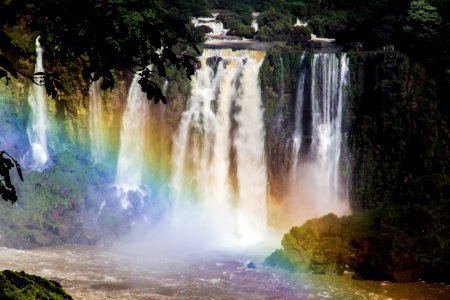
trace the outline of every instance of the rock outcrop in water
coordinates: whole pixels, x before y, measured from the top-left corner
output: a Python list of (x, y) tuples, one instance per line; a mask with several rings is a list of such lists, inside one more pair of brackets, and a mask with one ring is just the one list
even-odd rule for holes
[(302, 272), (320, 274), (341, 274), (345, 271), (354, 272), (353, 279), (389, 280), (401, 282), (421, 280), (437, 282), (449, 282), (449, 272), (450, 262), (446, 258), (446, 254), (450, 249), (450, 244), (446, 234), (450, 229), (445, 212), (449, 209), (448, 205), (430, 208), (424, 205), (411, 205), (406, 207), (399, 205), (385, 205), (372, 212), (339, 218), (332, 214), (316, 219), (309, 220), (300, 227), (294, 227), (284, 237), (282, 243), (283, 249), (277, 250), (268, 257), (264, 263), (269, 266), (279, 267), (294, 272)]

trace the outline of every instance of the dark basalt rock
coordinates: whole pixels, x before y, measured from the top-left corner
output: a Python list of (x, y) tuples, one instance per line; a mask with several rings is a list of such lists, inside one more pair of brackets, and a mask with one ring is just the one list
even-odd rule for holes
[(246, 266), (247, 269), (256, 269), (256, 266), (251, 260)]

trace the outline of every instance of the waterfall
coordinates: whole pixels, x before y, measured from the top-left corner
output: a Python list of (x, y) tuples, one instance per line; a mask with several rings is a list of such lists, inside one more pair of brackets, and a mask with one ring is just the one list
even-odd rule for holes
[(260, 14), (259, 12), (253, 12), (252, 15), (252, 20), (251, 27), (252, 27), (254, 32), (257, 33), (259, 30), (259, 26), (257, 20), (257, 19)]
[(293, 139), (293, 163), (292, 168), (294, 175), (294, 183), (297, 187), (296, 193), (306, 195), (311, 202), (307, 205), (314, 206), (316, 214), (320, 215), (330, 212), (341, 214), (348, 212), (348, 205), (346, 199), (346, 188), (342, 181), (340, 169), (342, 150), (345, 144), (344, 135), (342, 131), (342, 122), (343, 106), (345, 99), (345, 89), (349, 81), (348, 57), (343, 53), (339, 59), (335, 53), (318, 53), (313, 55), (311, 59), (306, 59), (306, 55), (302, 55), (295, 111), (296, 118)]
[(100, 86), (100, 80), (92, 82), (89, 91), (89, 131), (91, 147), (91, 152), (92, 158), (94, 162), (99, 162), (104, 161), (105, 157), (105, 140), (104, 136), (103, 115), (103, 101)]
[(205, 26), (211, 28), (212, 32), (207, 34), (207, 35), (220, 36), (220, 35), (225, 36), (228, 31), (229, 30), (224, 28), (223, 22), (216, 19), (218, 15), (219, 14), (213, 14), (212, 13), (213, 17), (204, 18), (198, 18), (191, 20), (194, 25), (194, 27)]
[[(122, 124), (120, 136), (120, 147), (118, 157), (117, 170), (115, 184), (120, 189), (125, 192), (131, 191), (140, 191), (142, 183), (142, 177), (144, 169), (144, 148), (146, 137), (146, 127), (148, 122), (149, 112), (149, 104), (145, 93), (141, 92), (141, 87), (139, 83), (140, 75), (136, 73), (128, 93), (127, 102), (124, 114), (122, 118)], [(125, 209), (131, 206), (126, 197), (122, 197), (121, 207)]]
[(304, 72), (304, 66), (303, 66), (305, 58), (305, 53), (303, 53), (300, 60), (300, 74), (298, 83), (297, 87), (296, 100), (294, 110), (294, 114), (296, 117), (296, 121), (294, 126), (293, 145), (293, 169), (295, 173), (298, 165), (299, 152), (301, 147), (303, 131), (302, 121), (303, 107), (303, 100), (305, 96), (304, 94), (305, 78), (306, 72)]
[(282, 100), (284, 96), (285, 91), (285, 87), (284, 68), (284, 63), (281, 55), (279, 59), (280, 65), (280, 100)]
[(174, 201), (174, 213), (183, 212), (195, 202), (210, 218), (208, 227), (216, 227), (222, 235), (245, 243), (262, 239), (266, 230), (267, 213), (266, 202), (266, 169), (264, 157), (264, 134), (263, 113), (258, 76), (259, 69), (265, 52), (244, 50), (234, 51), (227, 49), (217, 50), (205, 49), (201, 57), (201, 67), (197, 72), (192, 85), (192, 93), (186, 110), (183, 114), (177, 133), (174, 137), (172, 186)]
[[(34, 169), (41, 170), (44, 168), (49, 158), (47, 146), (47, 132), (49, 125), (47, 113), (47, 98), (45, 89), (43, 85), (32, 84), (29, 90), (28, 101), (31, 109), (29, 122), (27, 128), (27, 132), (32, 152), (32, 160), (33, 158), (32, 166)], [(43, 50), (39, 42), (39, 36), (36, 40), (36, 58), (35, 73), (44, 72), (43, 61)]]

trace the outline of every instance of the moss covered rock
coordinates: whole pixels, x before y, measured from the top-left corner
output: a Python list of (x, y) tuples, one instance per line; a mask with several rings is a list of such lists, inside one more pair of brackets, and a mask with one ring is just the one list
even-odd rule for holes
[(371, 212), (363, 213), (339, 218), (332, 214), (308, 221), (299, 227), (294, 227), (284, 237), (282, 241), (283, 248), (272, 253), (265, 261), (266, 265), (283, 268), (290, 271), (299, 272), (309, 272), (317, 274), (341, 274), (345, 271), (354, 272), (354, 278), (359, 279), (386, 280), (402, 282), (409, 281), (421, 280), (436, 282), (449, 282), (450, 259), (447, 254), (450, 250), (450, 239), (448, 235), (450, 224), (445, 212), (449, 209), (448, 204), (432, 206), (418, 205), (402, 205), (386, 204)]
[(9, 300), (26, 300), (41, 299), (64, 300), (72, 299), (72, 296), (68, 295), (59, 283), (55, 281), (46, 279), (38, 276), (27, 274), (24, 271), (16, 272), (8, 270), (0, 271), (0, 299)]

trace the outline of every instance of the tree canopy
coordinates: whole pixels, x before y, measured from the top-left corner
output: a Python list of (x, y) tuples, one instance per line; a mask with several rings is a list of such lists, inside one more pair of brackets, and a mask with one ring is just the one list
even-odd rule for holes
[[(154, 75), (165, 76), (167, 66), (174, 65), (179, 69), (185, 70), (188, 76), (193, 74), (197, 55), (199, 51), (196, 45), (203, 40), (201, 34), (197, 33), (189, 22), (194, 13), (198, 15), (207, 15), (207, 6), (204, 0), (191, 1), (194, 5), (189, 9), (181, 0), (149, 0), (145, 1), (107, 0), (56, 0), (30, 1), (17, 0), (0, 2), (0, 29), (0, 77), (17, 77), (18, 73), (33, 79), (33, 74), (25, 74), (17, 66), (18, 57), (29, 55), (11, 36), (15, 27), (20, 26), (25, 33), (40, 37), (40, 42), (45, 48), (49, 71), (44, 74), (35, 74), (35, 82), (44, 84), (49, 95), (55, 96), (58, 90), (64, 87), (58, 82), (61, 71), (64, 67), (73, 72), (80, 71), (84, 79), (91, 82), (102, 78), (102, 89), (112, 89), (114, 85), (114, 70), (127, 69), (134, 72), (146, 70), (142, 74), (141, 87), (154, 102), (165, 101), (160, 89), (153, 79)], [(146, 67), (153, 65), (151, 69)]]

